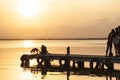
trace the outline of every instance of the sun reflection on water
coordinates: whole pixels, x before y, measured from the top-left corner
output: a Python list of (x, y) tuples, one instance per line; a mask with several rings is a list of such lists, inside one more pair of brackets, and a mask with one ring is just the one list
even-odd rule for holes
[(23, 72), (19, 75), (19, 79), (22, 80), (36, 80), (38, 79), (34, 78), (33, 74), (29, 71), (25, 71)]
[(33, 46), (33, 42), (28, 40), (26, 41), (24, 41), (24, 47), (29, 48), (27, 47), (32, 47)]

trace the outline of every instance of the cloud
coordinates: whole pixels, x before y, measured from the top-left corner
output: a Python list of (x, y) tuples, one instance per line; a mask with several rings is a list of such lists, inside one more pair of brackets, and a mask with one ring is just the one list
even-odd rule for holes
[(101, 18), (95, 19), (95, 21), (100, 22), (113, 22), (120, 21), (120, 17), (116, 17), (112, 18)]
[(107, 22), (111, 19), (107, 18), (98, 18), (100, 19), (95, 19), (95, 21), (102, 22)]

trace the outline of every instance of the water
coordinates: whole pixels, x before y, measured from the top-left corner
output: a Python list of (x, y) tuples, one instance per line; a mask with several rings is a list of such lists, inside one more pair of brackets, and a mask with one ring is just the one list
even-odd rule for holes
[[(105, 55), (106, 44), (106, 40), (1, 40), (0, 43), (0, 80), (41, 80), (41, 75), (39, 74), (33, 74), (29, 72), (31, 71), (26, 71), (20, 67), (20, 63), (21, 63), (20, 59), (21, 55), (26, 54), (30, 54), (30, 51), (31, 49), (36, 47), (39, 48), (42, 46), (40, 45), (46, 45), (48, 47), (48, 51), (51, 53), (57, 53), (66, 54), (66, 49), (69, 45), (71, 48), (71, 54), (80, 54), (101, 55)], [(79, 75), (71, 75), (70, 78), (70, 80), (84, 80), (82, 79), (89, 80), (106, 80), (106, 78), (104, 77), (91, 76)], [(67, 80), (66, 77), (65, 73), (55, 73), (49, 72), (47, 76), (44, 80), (64, 80), (62, 79)], [(111, 79), (114, 80), (115, 80), (115, 78)]]

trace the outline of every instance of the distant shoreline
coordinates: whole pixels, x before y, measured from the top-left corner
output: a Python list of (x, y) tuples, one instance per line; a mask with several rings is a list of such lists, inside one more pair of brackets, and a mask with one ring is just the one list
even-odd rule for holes
[(107, 40), (107, 38), (46, 38), (44, 39), (0, 39), (1, 40)]

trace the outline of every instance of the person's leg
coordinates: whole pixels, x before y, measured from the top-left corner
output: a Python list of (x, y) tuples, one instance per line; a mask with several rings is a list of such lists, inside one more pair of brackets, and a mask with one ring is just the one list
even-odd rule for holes
[(114, 45), (115, 53), (116, 57), (118, 55), (117, 52), (117, 47), (118, 46)]
[(110, 50), (110, 52), (108, 53), (112, 53), (112, 42), (110, 42), (109, 44)]
[(109, 48), (109, 43), (107, 41), (107, 44), (106, 55), (107, 56)]
[(120, 46), (116, 45), (116, 56), (120, 55), (119, 54), (119, 47)]
[(118, 44), (118, 56), (120, 56), (120, 46)]

